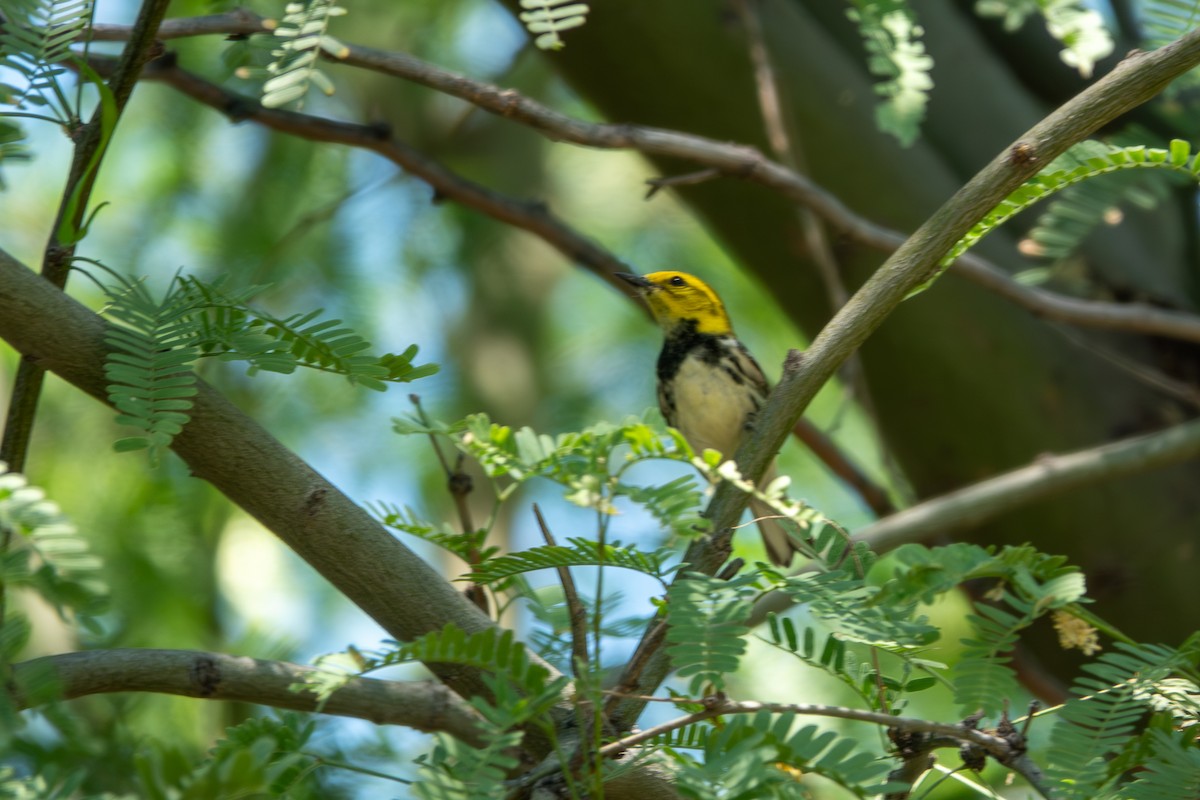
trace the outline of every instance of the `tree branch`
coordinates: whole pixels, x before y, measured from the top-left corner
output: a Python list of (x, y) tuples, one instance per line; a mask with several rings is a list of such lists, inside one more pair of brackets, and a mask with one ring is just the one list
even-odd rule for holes
[(998, 762), (1022, 775), (1038, 793), (1048, 798), (1050, 794), (1040, 769), (1026, 757), (1022, 737), (1017, 741), (996, 734), (978, 730), (967, 724), (945, 724), (922, 719), (895, 716), (884, 713), (831, 705), (770, 703), (751, 701), (732, 701), (721, 695), (714, 695), (700, 700), (684, 701), (674, 699), (669, 702), (686, 702), (703, 705), (704, 709), (623, 737), (601, 748), (601, 756), (615, 756), (633, 747), (662, 735), (702, 721), (732, 714), (753, 714), (761, 712), (842, 719), (870, 723), (903, 733), (920, 733), (945, 738), (955, 746), (965, 742), (979, 747)]
[(1200, 455), (1200, 420), (1195, 420), (1158, 432), (1129, 438), (1097, 447), (1062, 455), (1042, 455), (1029, 465), (940, 496), (903, 510), (861, 529), (854, 538), (870, 543), (873, 549), (888, 550), (908, 542), (923, 541), (950, 530), (979, 524), (1013, 508), (1074, 487), (1171, 465)]
[[(832, 319), (803, 354), (793, 350), (785, 361), (783, 376), (759, 412), (753, 433), (744, 440), (734, 457), (745, 480), (756, 483), (820, 388), (914, 289), (935, 275), (941, 259), (973, 224), (1046, 163), (1102, 125), (1155, 96), (1174, 78), (1200, 63), (1200, 29), (1152, 53), (1136, 53), (1126, 58), (1114, 70), (1042, 120), (999, 155), (951, 198), (879, 268)], [(689, 547), (684, 559), (693, 571), (713, 575), (727, 556), (729, 532), (746, 505), (748, 494), (727, 483), (718, 487), (706, 511), (716, 534)], [(645, 694), (657, 687), (669, 670), (668, 657), (658, 649), (643, 673), (638, 693)], [(643, 709), (645, 700), (632, 699), (620, 708), (613, 722), (620, 727), (631, 725)]]
[[(832, 194), (799, 173), (768, 159), (751, 146), (722, 142), (687, 133), (638, 125), (586, 122), (558, 112), (514, 91), (462, 76), (406, 54), (347, 44), (344, 58), (337, 59), (323, 52), (326, 59), (410, 81), (465, 101), (481, 109), (524, 125), (552, 140), (596, 148), (634, 150), (645, 155), (685, 159), (711, 168), (702, 173), (706, 180), (714, 169), (718, 174), (758, 182), (809, 209), (845, 239), (891, 254), (909, 237), (857, 215)], [(1116, 303), (1077, 299), (1020, 283), (982, 257), (969, 252), (957, 260), (951, 271), (1042, 317), (1078, 325), (1200, 342), (1200, 316), (1136, 303)], [(168, 20), (160, 28), (163, 39), (219, 33), (235, 34), (270, 33), (275, 22), (242, 10), (225, 14)], [(95, 40), (120, 40), (128, 37), (128, 26), (104, 25), (95, 27)], [(675, 183), (674, 179), (664, 177), (651, 183)], [(595, 270), (591, 263), (579, 262)]]
[[(478, 712), (443, 685), (435, 681), (399, 682), (353, 676), (321, 706), (313, 693), (288, 689), (293, 684), (302, 683), (321, 670), (315, 667), (200, 651), (152, 649), (118, 649), (75, 652), (38, 658), (12, 665), (11, 686), (53, 678), (59, 690), (53, 699), (68, 699), (111, 692), (154, 692), (212, 700), (240, 701), (281, 708), (365, 719), (378, 724), (401, 725), (427, 732), (441, 731), (476, 746), (482, 746)], [(18, 689), (14, 695), (18, 711), (38, 704), (23, 696)]]
[[(928, 500), (885, 517), (860, 529), (853, 539), (868, 543), (875, 552), (883, 553), (907, 543), (928, 541), (942, 534), (978, 524), (1018, 507), (1068, 489), (1164, 467), (1200, 456), (1200, 420), (1194, 420), (1158, 432), (1131, 437), (1096, 447), (1060, 455), (1043, 454), (1031, 464)], [(753, 627), (761, 623), (769, 613), (781, 613), (795, 604), (783, 592), (770, 592), (756, 603), (747, 623)]]
[(627, 271), (631, 268), (603, 248), (565, 224), (540, 203), (515, 199), (463, 178), (417, 150), (394, 138), (386, 127), (349, 123), (286, 110), (265, 108), (256, 100), (236, 94), (178, 67), (171, 55), (152, 63), (146, 71), (144, 78), (164, 83), (197, 101), (218, 110), (235, 122), (250, 121), (267, 128), (313, 141), (347, 145), (375, 152), (431, 186), (439, 199), (449, 199), (539, 237), (571, 260), (584, 266), (626, 294), (628, 286), (612, 276), (614, 272)]
[[(171, 446), (195, 476), (207, 481), (269, 529), (387, 631), (402, 642), (453, 623), (470, 635), (494, 624), (451, 585), (345, 495), (202, 380), (198, 380), (195, 401), (189, 422)], [(107, 402), (104, 333), (106, 325), (102, 319), (0, 250), (0, 336), (32, 361), (103, 402)], [(463, 698), (489, 693), (478, 671), (449, 665), (431, 665), (431, 669)], [(538, 736), (532, 732), (525, 738), (540, 747)]]
[[(612, 274), (631, 269), (609, 252), (554, 216), (540, 203), (521, 201), (493, 191), (457, 175), (423, 154), (390, 137), (387, 131), (369, 126), (337, 121), (285, 110), (267, 109), (256, 101), (226, 90), (176, 66), (170, 58), (164, 58), (146, 75), (148, 79), (164, 82), (188, 96), (225, 114), (235, 121), (251, 121), (273, 130), (311, 140), (343, 144), (370, 150), (390, 159), (398, 166), (429, 184), (440, 197), (448, 198), (539, 237), (573, 261), (587, 268), (629, 296), (629, 286)], [(885, 492), (876, 485), (825, 437), (811, 426), (801, 424), (796, 433), (830, 469), (863, 497), (865, 503), (879, 514), (890, 508)]]

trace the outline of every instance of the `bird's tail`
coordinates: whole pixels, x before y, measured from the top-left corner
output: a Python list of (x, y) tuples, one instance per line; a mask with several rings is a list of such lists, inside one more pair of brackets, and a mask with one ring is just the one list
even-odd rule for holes
[(749, 505), (754, 516), (758, 519), (757, 523), (770, 561), (775, 565), (786, 567), (790, 565), (795, 554), (800, 548), (790, 535), (781, 520), (777, 518), (778, 512), (762, 501), (751, 498)]

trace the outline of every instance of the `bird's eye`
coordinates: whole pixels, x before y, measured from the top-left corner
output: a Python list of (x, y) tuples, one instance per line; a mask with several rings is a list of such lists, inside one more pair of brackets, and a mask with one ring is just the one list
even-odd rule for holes
[(672, 277), (669, 281), (670, 285), (677, 287), (683, 287), (687, 285), (685, 280), (681, 277), (677, 275)]

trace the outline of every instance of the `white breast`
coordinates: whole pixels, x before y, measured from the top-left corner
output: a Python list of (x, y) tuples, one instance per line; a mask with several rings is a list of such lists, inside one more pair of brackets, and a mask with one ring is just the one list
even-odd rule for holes
[(689, 355), (683, 362), (674, 382), (675, 424), (698, 454), (706, 448), (718, 450), (727, 458), (732, 457), (746, 430), (747, 418), (756, 408), (753, 392), (744, 384), (738, 384), (723, 370), (704, 363), (698, 357)]

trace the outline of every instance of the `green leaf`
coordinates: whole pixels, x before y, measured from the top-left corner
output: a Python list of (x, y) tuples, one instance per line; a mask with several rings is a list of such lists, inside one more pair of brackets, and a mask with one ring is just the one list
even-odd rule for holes
[(697, 695), (708, 684), (719, 690), (724, 688), (725, 676), (736, 671), (746, 648), (745, 638), (749, 631), (747, 621), (752, 610), (755, 591), (748, 581), (753, 576), (724, 580), (695, 573), (689, 573), (671, 583), (667, 597), (668, 619), (668, 653), (679, 677), (691, 677), (690, 692)]
[(586, 4), (564, 0), (520, 0), (521, 7), (528, 10), (520, 13), (519, 18), (526, 27), (529, 32), (536, 35), (535, 43), (538, 48), (544, 50), (561, 50), (565, 45), (559, 34), (563, 31), (582, 26), (590, 9)]
[(476, 584), (489, 585), (505, 580), (515, 575), (535, 570), (576, 566), (603, 566), (630, 569), (663, 580), (673, 570), (664, 567), (665, 563), (673, 554), (669, 551), (644, 553), (633, 547), (622, 546), (620, 542), (601, 544), (583, 538), (567, 538), (568, 545), (544, 546), (486, 560), (472, 569), (471, 573), (461, 579)]
[(273, 33), (276, 45), (272, 52), (273, 60), (264, 70), (270, 77), (263, 84), (262, 104), (269, 108), (277, 108), (304, 98), (311, 83), (327, 94), (333, 94), (333, 84), (317, 67), (320, 52), (324, 51), (336, 57), (344, 55), (346, 47), (326, 34), (331, 19), (347, 12), (333, 0), (304, 0), (287, 4), (283, 15)]
[(868, 67), (871, 73), (885, 80), (875, 86), (876, 93), (885, 98), (876, 109), (876, 117), (880, 130), (894, 135), (905, 148), (915, 141), (924, 117), (933, 83), (930, 75), (933, 65), (932, 58), (927, 53), (922, 39), (924, 32), (907, 0), (851, 0), (853, 7), (846, 11), (850, 19), (857, 24), (868, 54)]

